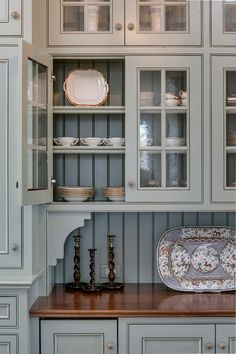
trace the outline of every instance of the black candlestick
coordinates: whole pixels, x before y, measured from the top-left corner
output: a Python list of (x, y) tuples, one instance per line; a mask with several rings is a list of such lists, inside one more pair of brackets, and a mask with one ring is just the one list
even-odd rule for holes
[(124, 286), (122, 283), (118, 283), (114, 282), (115, 280), (115, 264), (114, 260), (115, 256), (114, 251), (114, 243), (115, 235), (109, 235), (107, 236), (108, 240), (108, 261), (109, 275), (108, 273), (109, 283), (102, 284), (104, 288), (110, 290), (115, 290), (120, 289)]
[(89, 264), (90, 270), (90, 283), (83, 286), (82, 285), (82, 290), (86, 292), (98, 292), (102, 290), (102, 286), (98, 284), (95, 284), (95, 255), (96, 249), (89, 249), (90, 259), (90, 266)]
[(66, 286), (67, 289), (77, 290), (82, 288), (80, 287), (83, 285), (85, 285), (85, 283), (81, 283), (80, 280), (81, 275), (80, 268), (80, 246), (81, 236), (79, 235), (75, 236), (74, 237), (74, 251), (75, 249), (74, 256), (74, 272), (73, 276), (74, 282), (67, 283)]

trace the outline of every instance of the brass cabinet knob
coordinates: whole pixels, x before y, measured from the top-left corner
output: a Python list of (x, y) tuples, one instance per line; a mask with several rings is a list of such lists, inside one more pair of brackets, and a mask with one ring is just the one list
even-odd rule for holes
[(114, 343), (112, 342), (108, 342), (107, 345), (107, 349), (111, 349), (110, 350), (114, 348)]
[(17, 19), (21, 16), (20, 15), (17, 11), (13, 11), (12, 13), (11, 11), (11, 16), (13, 19)]
[(207, 351), (208, 350), (212, 350), (214, 348), (214, 344), (212, 343), (207, 343), (206, 346)]
[(16, 244), (12, 244), (10, 247), (10, 249), (14, 252), (18, 250), (19, 246)]
[(118, 31), (120, 31), (122, 29), (122, 25), (119, 23), (118, 23), (115, 25), (115, 29)]
[(218, 345), (221, 350), (225, 350), (226, 348), (226, 343), (224, 342), (220, 342), (222, 343), (218, 343), (220, 344)]
[(135, 186), (135, 182), (131, 180), (129, 181), (128, 181), (127, 185), (128, 183), (128, 187), (133, 188)]
[(129, 30), (134, 30), (135, 27), (133, 23), (129, 23), (127, 27)]

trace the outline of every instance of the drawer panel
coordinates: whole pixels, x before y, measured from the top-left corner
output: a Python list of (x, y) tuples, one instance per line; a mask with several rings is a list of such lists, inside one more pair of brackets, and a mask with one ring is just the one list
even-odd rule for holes
[(0, 296), (0, 327), (16, 327), (17, 325), (17, 296)]

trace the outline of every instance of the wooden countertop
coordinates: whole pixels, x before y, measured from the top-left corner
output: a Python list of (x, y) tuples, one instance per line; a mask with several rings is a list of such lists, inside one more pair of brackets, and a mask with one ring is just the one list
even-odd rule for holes
[(83, 317), (87, 318), (91, 317), (102, 318), (127, 317), (184, 317), (189, 316), (198, 317), (230, 317), (235, 316), (235, 310), (236, 306), (235, 297), (235, 292), (215, 293), (192, 293), (180, 292), (169, 290), (162, 284), (126, 284), (123, 290), (113, 291), (103, 291), (102, 293), (90, 294), (84, 293), (80, 291), (67, 291), (62, 284), (57, 284), (48, 297), (39, 297), (30, 310), (30, 315), (36, 317), (44, 317), (57, 318), (68, 317)]

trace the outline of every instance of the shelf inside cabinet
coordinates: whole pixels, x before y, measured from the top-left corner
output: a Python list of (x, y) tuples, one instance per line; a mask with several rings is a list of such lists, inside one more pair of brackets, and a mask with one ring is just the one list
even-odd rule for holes
[(53, 113), (56, 114), (124, 114), (125, 112), (125, 107), (123, 106), (74, 106), (54, 106), (53, 109)]
[(69, 147), (61, 146), (54, 146), (53, 149), (54, 154), (124, 154), (125, 152), (125, 147), (121, 146), (122, 147), (116, 147), (110, 146), (112, 147), (102, 146), (95, 147), (81, 146), (67, 146)]

